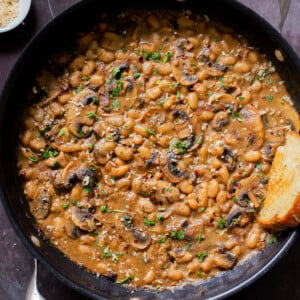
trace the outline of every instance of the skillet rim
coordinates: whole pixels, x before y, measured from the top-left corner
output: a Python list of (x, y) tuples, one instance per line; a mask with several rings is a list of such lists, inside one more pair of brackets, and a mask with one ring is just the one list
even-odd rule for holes
[[(102, 296), (101, 296), (73, 281), (69, 278), (61, 273), (50, 263), (47, 260), (38, 249), (38, 248), (34, 246), (29, 237), (25, 234), (13, 213), (8, 203), (8, 198), (5, 194), (1, 178), (0, 179), (0, 197), (6, 213), (12, 225), (18, 236), (29, 251), (62, 282), (68, 286), (85, 295), (92, 298), (103, 299), (108, 299)], [(30, 51), (36, 47), (43, 36), (47, 36), (47, 33), (57, 26), (65, 16), (69, 15), (80, 9), (82, 7), (87, 7), (93, 4), (94, 0), (85, 0), (77, 3), (65, 10), (53, 19), (36, 34), (34, 36), (22, 51), (12, 69), (10, 72), (1, 94), (0, 97), (0, 108), (5, 107), (5, 99), (10, 97), (7, 95), (12, 87), (16, 74), (21, 67), (22, 63), (30, 53)], [(286, 240), (281, 246), (278, 252), (257, 272), (244, 281), (224, 292), (208, 299), (222, 299), (236, 293), (242, 289), (248, 286), (263, 275), (273, 267), (277, 261), (285, 255), (291, 246), (299, 236), (299, 230), (293, 229)], [(300, 69), (300, 61), (297, 55), (285, 39), (265, 20), (253, 11), (244, 5), (234, 0), (229, 3), (225, 0), (217, 0), (225, 5), (230, 6), (246, 15), (248, 19), (252, 18), (258, 21), (264, 28), (265, 32), (271, 34), (273, 39), (280, 42), (281, 48), (295, 64), (299, 71)], [(0, 119), (2, 116), (4, 111), (0, 111)], [(193, 0), (188, 0), (185, 4), (189, 2), (193, 2)]]

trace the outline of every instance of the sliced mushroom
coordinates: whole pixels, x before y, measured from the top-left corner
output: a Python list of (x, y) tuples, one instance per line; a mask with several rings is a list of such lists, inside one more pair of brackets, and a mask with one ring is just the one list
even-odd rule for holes
[(263, 148), (261, 152), (262, 153), (262, 157), (265, 161), (270, 162), (272, 162), (274, 158), (277, 147), (281, 145), (280, 144), (268, 143), (266, 143)]
[(218, 250), (217, 250), (213, 253), (214, 263), (216, 266), (224, 270), (227, 270), (232, 268), (237, 262), (237, 257), (231, 253), (227, 251), (222, 247), (219, 247)]
[(123, 63), (115, 67), (114, 68), (114, 78), (119, 80), (120, 79), (123, 72), (128, 71), (129, 67), (128, 63), (126, 62), (127, 63)]
[(71, 217), (74, 224), (81, 229), (88, 232), (92, 232), (92, 231), (96, 230), (96, 224), (94, 218), (91, 213), (77, 207), (73, 207)]
[(72, 221), (67, 220), (65, 224), (64, 223), (64, 228), (66, 232), (66, 233), (70, 238), (75, 240), (79, 238), (81, 233), (79, 227), (78, 227), (71, 222)]
[(199, 81), (197, 80), (199, 80), (197, 75), (190, 75), (186, 69), (184, 69), (184, 63), (180, 60), (174, 60), (171, 65), (172, 67), (172, 71), (173, 75), (177, 82), (184, 86), (189, 86), (193, 85)]
[(151, 243), (151, 239), (147, 229), (144, 224), (143, 225), (140, 221), (138, 225), (137, 226), (138, 220), (132, 214), (126, 213), (125, 213), (117, 220), (116, 225), (116, 226), (119, 231), (121, 237), (129, 244), (134, 248), (140, 250), (146, 249), (150, 244)]
[(163, 172), (170, 182), (174, 183), (178, 183), (182, 181), (188, 175), (186, 171), (182, 171), (178, 169), (177, 164), (177, 157), (175, 153), (173, 152), (169, 152), (167, 156), (167, 163), (162, 169)]
[(168, 182), (162, 180), (150, 179), (144, 182), (139, 193), (143, 196), (146, 197), (150, 197), (151, 202), (162, 203), (171, 202), (175, 202), (180, 200), (179, 195), (180, 197), (180, 193), (178, 188), (169, 184)]
[(48, 215), (50, 211), (51, 203), (51, 196), (48, 190), (44, 187), (40, 187), (36, 192), (33, 199), (32, 208), (32, 212), (36, 219), (41, 220), (41, 219), (45, 219)]
[(260, 148), (263, 145), (264, 141), (264, 129), (262, 120), (259, 112), (254, 106), (250, 105), (246, 105), (240, 112), (242, 117), (242, 121), (243, 125), (247, 128), (247, 132), (244, 135), (249, 137), (249, 141), (248, 145), (251, 149), (256, 150)]
[(91, 134), (92, 130), (92, 126), (95, 120), (87, 116), (91, 113), (95, 114), (97, 108), (93, 99), (97, 98), (97, 94), (89, 89), (85, 89), (78, 93), (73, 99), (66, 114), (67, 125), (71, 133), (75, 136), (79, 138), (87, 137)]
[(160, 162), (160, 160), (159, 156), (157, 152), (153, 152), (152, 151), (151, 156), (149, 160), (146, 160), (146, 167), (149, 168), (153, 166), (158, 166)]
[(201, 219), (195, 220), (184, 229), (185, 235), (185, 239), (190, 240), (199, 238), (199, 236), (200, 234), (202, 238), (203, 228), (203, 221)]
[(228, 170), (232, 172), (235, 169), (236, 165), (237, 158), (235, 154), (227, 147), (224, 147), (224, 151), (220, 158), (224, 161), (226, 162), (226, 166), (228, 167)]
[(255, 173), (249, 177), (242, 181), (241, 182), (238, 188), (235, 193), (235, 196), (237, 200), (239, 205), (243, 207), (259, 207), (259, 202), (257, 198), (258, 195), (260, 198), (264, 196), (266, 192), (265, 187), (266, 181), (265, 183), (264, 178), (263, 178), (256, 176), (259, 174)]
[(224, 126), (228, 125), (230, 120), (228, 114), (226, 112), (220, 111), (222, 112), (218, 112), (214, 117), (211, 124), (213, 129), (215, 129), (217, 131), (222, 131)]
[(229, 213), (226, 219), (226, 220), (225, 224), (227, 228), (231, 229), (232, 228), (237, 224), (237, 220), (242, 213), (241, 208), (238, 206), (236, 205), (235, 204)]
[(210, 102), (211, 106), (212, 104), (213, 110), (214, 112), (218, 112), (221, 111), (229, 113), (236, 112), (238, 108), (238, 104), (236, 98), (229, 94), (220, 94), (222, 95), (215, 96)]

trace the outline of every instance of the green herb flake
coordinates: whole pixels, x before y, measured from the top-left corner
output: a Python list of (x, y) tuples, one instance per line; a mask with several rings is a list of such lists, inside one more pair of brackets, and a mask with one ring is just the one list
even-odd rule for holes
[(255, 175), (257, 175), (257, 177), (263, 177), (264, 174), (260, 173), (259, 173)]
[(273, 235), (272, 234), (269, 238), (268, 242), (269, 244), (273, 244), (277, 242), (277, 237)]
[(196, 275), (199, 276), (201, 278), (204, 276), (202, 272), (198, 271), (197, 270)]
[(217, 222), (217, 226), (222, 229), (225, 227), (225, 219), (221, 219)]
[(145, 131), (150, 134), (155, 135), (157, 134), (154, 130), (150, 129), (147, 128)]
[(77, 87), (75, 91), (76, 93), (77, 94), (81, 92), (82, 91), (82, 87), (80, 86), (78, 87)]
[(129, 276), (128, 276), (120, 280), (116, 281), (117, 284), (121, 284), (125, 283), (129, 280), (133, 279), (135, 277), (131, 275)]
[(123, 48), (122, 46), (121, 51), (125, 53), (127, 50), (124, 46)]
[(62, 205), (63, 209), (67, 209), (69, 207), (70, 203), (71, 202), (67, 202)]
[(197, 238), (195, 239), (200, 242), (204, 240), (205, 240), (205, 236), (204, 238), (202, 230), (200, 230)]
[(83, 76), (82, 79), (86, 81), (90, 79), (89, 78), (88, 76)]
[(159, 243), (165, 243), (166, 241), (166, 236), (162, 238), (157, 241)]
[(178, 240), (183, 240), (185, 238), (185, 234), (184, 231), (181, 230), (177, 232), (175, 231), (170, 231), (170, 237)]
[(38, 157), (36, 155), (32, 155), (29, 159), (30, 161), (35, 163), (38, 162)]
[(157, 215), (157, 219), (159, 222), (163, 222), (164, 220), (163, 216), (159, 214)]
[(119, 67), (115, 67), (112, 71), (112, 75), (114, 79), (115, 77), (115, 80), (118, 75), (119, 73), (120, 75), (120, 68)]
[(234, 203), (238, 203), (238, 201), (236, 197), (232, 197), (232, 199), (231, 199)]
[(171, 52), (167, 52), (162, 60), (163, 63), (165, 63), (171, 60), (171, 58), (173, 54)]
[(242, 101), (246, 98), (241, 96), (239, 97), (238, 98), (239, 101)]
[(199, 211), (202, 212), (206, 210), (206, 207), (199, 207)]
[(137, 72), (133, 74), (133, 78), (136, 79), (138, 79), (141, 75), (142, 74)]
[(206, 251), (204, 252), (203, 252), (197, 255), (199, 262), (203, 262), (206, 257), (208, 256), (208, 252)]
[[(159, 71), (158, 68), (155, 68), (152, 74), (155, 75), (157, 75)], [(157, 81), (156, 84), (158, 84), (161, 82), (159, 81)], [(159, 83), (157, 83), (157, 82), (158, 82)]]
[(88, 118), (92, 118), (91, 119), (96, 117), (96, 114), (93, 112), (88, 112), (87, 114)]
[(191, 246), (191, 243), (185, 243), (184, 251), (185, 250), (186, 251), (190, 250)]
[(65, 130), (64, 129), (60, 129), (58, 135), (58, 137), (65, 136)]
[(242, 121), (242, 119), (241, 115), (237, 112), (231, 112), (231, 114), (232, 118), (238, 121)]
[(272, 102), (272, 101), (274, 97), (273, 95), (266, 95), (266, 98), (268, 102)]
[(116, 111), (118, 111), (120, 108), (120, 102), (119, 101), (115, 99), (115, 100), (112, 101), (112, 109)]
[(153, 220), (148, 219), (144, 219), (144, 224), (148, 227), (156, 226), (155, 225), (155, 221)]
[(93, 97), (92, 100), (95, 105), (99, 104), (99, 101), (97, 97)]
[(155, 61), (155, 62), (159, 62), (160, 58), (161, 58), (161, 54), (158, 52), (153, 52), (152, 56), (151, 54), (151, 59)]
[(54, 149), (51, 146), (49, 147), (43, 152), (42, 151), (41, 158), (43, 159), (47, 159), (51, 157), (52, 158), (57, 157), (59, 154), (59, 152)]

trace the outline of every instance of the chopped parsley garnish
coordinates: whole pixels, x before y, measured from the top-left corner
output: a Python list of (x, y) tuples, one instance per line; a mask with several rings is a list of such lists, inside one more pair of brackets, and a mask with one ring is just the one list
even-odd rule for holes
[(65, 134), (65, 130), (64, 129), (60, 129), (58, 135), (58, 137), (64, 136)]
[(185, 250), (186, 251), (190, 250), (191, 246), (191, 243), (185, 243), (184, 251)]
[(222, 229), (225, 227), (225, 219), (220, 219), (217, 224), (218, 227)]
[(266, 98), (268, 102), (272, 102), (274, 96), (272, 95), (266, 95)]
[(146, 129), (145, 131), (150, 134), (155, 135), (157, 134), (154, 130), (150, 129)]
[(200, 230), (197, 238), (195, 239), (200, 242), (204, 240), (205, 240), (205, 236), (204, 238), (202, 230)]
[(88, 118), (92, 118), (91, 119), (97, 116), (96, 115), (94, 112), (88, 112), (87, 114)]
[(234, 203), (238, 203), (238, 201), (236, 197), (232, 197), (232, 199), (231, 199)]
[(203, 142), (203, 138), (204, 134), (202, 133), (201, 133), (196, 137), (195, 142), (195, 143), (200, 144), (204, 143)]
[(63, 209), (67, 209), (69, 207), (70, 203), (68, 202), (67, 202), (62, 205)]
[(148, 219), (144, 219), (144, 224), (148, 227), (156, 226), (155, 225), (155, 221), (153, 220)]
[(89, 78), (88, 76), (83, 76), (82, 79), (86, 81), (90, 79)]
[(120, 68), (119, 67), (115, 67), (112, 71), (112, 75), (116, 80), (117, 77), (120, 73)]
[(51, 157), (52, 158), (56, 157), (60, 154), (59, 153), (58, 151), (54, 149), (51, 146), (49, 147), (41, 154), (41, 158), (43, 159), (47, 159)]
[(273, 244), (277, 242), (277, 237), (273, 235), (272, 234), (269, 238), (268, 242), (270, 243), (268, 244)]
[(133, 78), (136, 79), (138, 79), (141, 75), (142, 74), (137, 72), (133, 74)]
[(162, 238), (157, 241), (159, 243), (165, 243), (166, 241), (166, 236)]
[(178, 140), (172, 140), (170, 143), (169, 150), (171, 151), (175, 149), (176, 147), (179, 154), (183, 153), (187, 148), (188, 146), (188, 141), (184, 141), (182, 142)]
[(164, 220), (163, 216), (159, 214), (157, 215), (157, 219), (159, 222), (163, 222)]
[(56, 169), (60, 168), (60, 165), (56, 160), (51, 167), (50, 165), (51, 170), (52, 169)]
[(117, 86), (115, 87), (109, 95), (110, 98), (113, 99), (119, 96), (120, 96), (120, 92), (122, 91), (123, 87), (123, 82), (120, 80), (115, 80)]
[[(157, 68), (155, 68), (152, 74), (155, 75), (157, 75), (159, 71)], [(159, 83), (158, 82), (158, 84), (159, 84)]]
[(199, 207), (199, 211), (202, 212), (206, 210), (206, 207)]
[(120, 102), (119, 101), (115, 99), (115, 100), (112, 101), (112, 109), (116, 111), (118, 111), (120, 108)]
[(121, 48), (122, 52), (126, 52), (128, 50), (124, 47)]
[(36, 155), (32, 155), (29, 159), (31, 162), (35, 162), (35, 164), (38, 160), (38, 157)]
[(92, 100), (95, 105), (99, 104), (99, 101), (97, 97), (93, 97)]
[(111, 212), (123, 213), (124, 211), (125, 210), (115, 209), (109, 209), (108, 210), (107, 205), (103, 205), (101, 206), (100, 207), (100, 211), (104, 213), (113, 213)]
[(128, 276), (120, 280), (116, 281), (117, 284), (122, 284), (128, 281), (129, 280), (133, 279), (135, 277), (131, 275), (129, 276)]
[(170, 61), (171, 57), (172, 57), (172, 53), (171, 52), (167, 52), (162, 60), (163, 63), (165, 63), (169, 61)]
[(82, 91), (82, 87), (80, 86), (78, 87), (77, 87), (75, 91), (76, 93), (77, 94)]
[(203, 273), (199, 271), (196, 272), (197, 276), (198, 276), (202, 278), (203, 277)]
[(179, 83), (171, 82), (170, 85), (172, 87), (176, 88), (176, 89), (180, 87), (180, 84)]
[(170, 237), (178, 240), (183, 240), (185, 238), (185, 234), (184, 231), (180, 230), (181, 231), (170, 231)]
[(199, 262), (203, 262), (206, 257), (208, 256), (208, 252), (206, 251), (204, 252), (203, 252), (197, 255)]
[(242, 121), (242, 118), (238, 112), (232, 112), (231, 114), (232, 118), (238, 120), (238, 121)]
[(161, 54), (158, 52), (153, 52), (152, 56), (151, 54), (151, 59), (155, 61), (155, 62), (159, 62), (160, 58), (161, 58)]
[(238, 98), (239, 101), (242, 101), (246, 98), (241, 96), (239, 97)]
[(112, 256), (112, 253), (111, 255), (109, 247), (106, 247), (102, 249), (103, 255), (101, 256), (105, 259), (106, 259)]

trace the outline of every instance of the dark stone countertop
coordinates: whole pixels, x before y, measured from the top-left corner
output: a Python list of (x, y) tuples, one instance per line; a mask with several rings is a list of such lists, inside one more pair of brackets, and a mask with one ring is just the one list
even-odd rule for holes
[[(3, 210), (1, 202), (0, 205), (0, 299), (15, 300), (24, 299), (27, 286), (33, 270), (33, 258), (16, 235)], [(51, 19), (65, 9), (80, 0), (33, 0), (30, 12), (23, 24), (11, 32), (0, 34), (0, 92), (2, 89), (5, 81), (10, 71), (21, 51), (29, 40)], [(235, 300), (244, 299), (286, 299), (293, 300), (300, 299), (300, 260), (298, 255), (300, 252), (300, 243), (298, 240), (284, 257), (274, 268), (253, 284), (234, 296), (230, 298)], [(84, 299), (84, 297), (78, 294), (61, 283), (50, 273), (42, 267), (39, 267), (39, 283), (40, 291), (46, 299), (75, 299)], [(300, 55), (300, 20), (299, 16), (300, 10), (300, 0), (292, 0), (291, 6), (282, 34), (290, 43), (297, 53)], [(239, 0), (257, 12), (270, 22), (275, 27), (277, 27), (279, 18), (279, 8), (277, 0)]]

